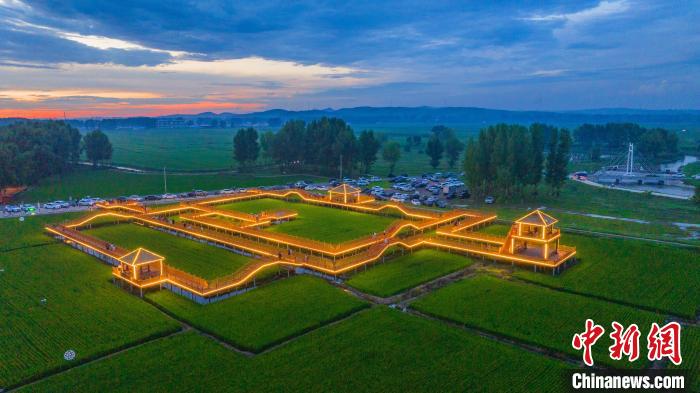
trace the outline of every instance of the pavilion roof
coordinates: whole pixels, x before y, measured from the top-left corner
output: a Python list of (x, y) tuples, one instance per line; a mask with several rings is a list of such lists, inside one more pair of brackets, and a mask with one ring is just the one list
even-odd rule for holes
[(133, 251), (119, 258), (120, 261), (133, 266), (154, 262), (161, 261), (165, 258), (148, 250), (140, 247)]
[(329, 190), (329, 192), (334, 193), (346, 194), (359, 193), (360, 189), (349, 185), (344, 183), (340, 185), (333, 188)]
[(549, 226), (559, 221), (551, 216), (545, 213), (538, 209), (531, 212), (526, 215), (515, 221), (516, 223), (520, 223), (532, 225), (536, 225)]

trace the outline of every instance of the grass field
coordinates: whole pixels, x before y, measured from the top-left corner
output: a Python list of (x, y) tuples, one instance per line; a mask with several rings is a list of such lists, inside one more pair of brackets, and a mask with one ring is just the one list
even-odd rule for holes
[(341, 323), (317, 330), (276, 350), (251, 359), (235, 354), (199, 335), (188, 333), (162, 340), (50, 379), (26, 391), (66, 391), (77, 385), (92, 391), (217, 391), (240, 391), (271, 392), (286, 391), (382, 392), (490, 391), (529, 392), (536, 386), (539, 392), (555, 392), (565, 390), (569, 382), (563, 375), (565, 364), (454, 329), (433, 321), (425, 320), (381, 307), (362, 312)]
[(85, 213), (63, 213), (40, 216), (25, 216), (23, 221), (20, 221), (19, 217), (4, 218), (0, 220), (0, 239), (3, 239), (0, 243), (0, 252), (10, 250), (55, 242), (44, 232), (44, 227), (48, 224), (58, 223), (84, 216)]
[(263, 211), (273, 211), (285, 209), (290, 209), (298, 212), (298, 216), (293, 220), (269, 227), (267, 230), (279, 232), (329, 243), (337, 243), (350, 240), (369, 235), (375, 232), (380, 232), (387, 228), (396, 219), (386, 216), (362, 213), (302, 203), (294, 203), (277, 199), (265, 198), (220, 205), (216, 207), (225, 210), (235, 210), (250, 213), (257, 213)]
[(525, 269), (515, 271), (515, 276), (534, 282), (571, 291), (619, 301), (694, 319), (700, 305), (700, 255), (697, 250), (662, 245), (635, 240), (600, 238), (569, 234), (563, 234), (562, 244), (577, 246), (579, 262), (565, 270), (563, 274), (555, 276), (533, 272)]
[[(158, 169), (166, 167), (172, 170), (202, 170), (229, 169), (237, 165), (233, 160), (232, 141), (237, 129), (202, 129), (185, 128), (181, 129), (161, 129), (117, 130), (105, 131), (114, 147), (112, 163), (143, 168)], [(419, 134), (428, 135), (431, 127), (408, 124), (399, 126), (356, 125), (352, 128), (358, 133), (364, 129), (370, 129), (387, 134), (389, 140), (398, 142), (404, 147), (406, 136)], [(402, 149), (400, 159), (396, 168), (396, 173), (429, 171), (429, 157), (423, 152), (427, 138), (423, 137), (421, 146), (413, 148), (409, 153)], [(466, 133), (477, 131), (480, 125), (455, 125), (455, 129), (464, 142)], [(383, 176), (388, 174), (389, 165), (381, 159), (381, 155), (372, 171)], [(447, 169), (444, 159), (439, 170)], [(266, 162), (261, 156), (260, 162)], [(259, 132), (265, 131), (258, 128)]]
[(669, 368), (674, 369), (682, 369), (687, 370), (687, 375), (691, 378), (690, 385), (690, 391), (695, 392), (700, 392), (700, 327), (691, 327), (683, 326), (681, 333), (681, 350), (683, 363), (679, 366), (676, 366), (669, 362)]
[[(605, 328), (606, 332), (612, 331), (611, 322), (616, 321), (625, 326), (635, 322), (643, 332), (647, 332), (652, 322), (662, 323), (665, 318), (661, 315), (632, 308), (585, 297), (556, 291), (529, 284), (508, 281), (485, 275), (480, 275), (450, 285), (428, 295), (412, 304), (413, 308), (425, 313), (541, 346), (546, 347), (578, 357), (581, 353), (573, 349), (571, 345), (572, 336), (584, 330), (586, 318), (590, 318)], [(631, 364), (626, 361), (615, 361), (609, 358), (608, 348), (612, 343), (611, 339), (606, 335), (593, 347), (594, 359), (597, 363), (605, 363), (618, 367), (644, 367), (647, 363), (644, 357)]]
[(211, 245), (180, 237), (136, 224), (117, 224), (98, 227), (84, 231), (85, 233), (115, 244), (129, 250), (143, 247), (165, 257), (165, 263), (174, 267), (203, 278), (209, 280), (231, 274), (249, 263), (252, 259)]
[[(162, 314), (155, 308), (119, 289), (111, 283), (109, 267), (78, 251), (62, 245), (49, 245), (0, 253), (0, 326), (0, 387), (8, 387), (26, 379), (42, 375), (48, 371), (66, 367), (150, 337), (169, 333), (179, 329), (179, 325)], [(72, 348), (77, 354), (76, 360), (69, 362), (63, 359), (64, 352)], [(46, 305), (40, 301), (47, 298)]]
[(387, 297), (417, 286), (421, 284), (461, 269), (473, 263), (471, 259), (463, 255), (453, 254), (436, 250), (424, 249), (395, 258), (352, 276), (346, 283), (351, 286), (365, 292), (383, 297)]
[[(653, 196), (649, 194), (637, 194), (619, 190), (596, 187), (569, 180), (564, 183), (559, 197), (552, 196), (546, 186), (541, 186), (537, 196), (529, 198), (525, 201), (502, 201), (497, 198), (495, 205), (485, 205), (482, 200), (471, 199), (467, 201), (470, 206), (496, 212), (505, 219), (513, 219), (522, 215), (525, 210), (535, 208), (546, 207), (550, 213), (557, 217), (561, 213), (571, 212), (600, 214), (607, 216), (649, 221), (653, 223), (669, 224), (675, 222), (700, 222), (700, 206), (689, 201), (663, 197)], [(561, 225), (571, 224), (567, 221)], [(573, 221), (578, 217), (571, 217)]]
[(257, 352), (289, 338), (348, 315), (366, 306), (362, 301), (348, 295), (320, 279), (307, 276), (298, 276), (287, 279), (280, 280), (256, 289), (248, 293), (208, 305), (200, 305), (168, 291), (161, 291), (148, 294), (148, 298), (173, 314), (189, 323), (229, 342), (236, 347)]
[[(80, 198), (88, 195), (109, 198), (121, 196), (154, 194), (162, 194), (164, 190), (163, 175), (159, 173), (138, 174), (106, 169), (96, 169), (81, 167), (63, 176), (57, 176), (44, 179), (16, 197), (17, 201), (33, 203), (59, 199)], [(215, 190), (226, 188), (260, 186), (284, 184), (301, 180), (318, 180), (318, 177), (302, 175), (292, 175), (286, 176), (277, 174), (256, 176), (249, 175), (228, 174), (168, 174), (167, 179), (167, 191), (176, 193), (190, 191), (194, 189)]]

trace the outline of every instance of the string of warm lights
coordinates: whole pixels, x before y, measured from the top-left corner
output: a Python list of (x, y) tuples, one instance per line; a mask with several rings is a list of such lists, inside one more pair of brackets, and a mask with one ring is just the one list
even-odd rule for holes
[[(141, 205), (134, 203), (122, 203), (98, 204), (104, 211), (64, 225), (46, 227), (47, 231), (61, 238), (132, 266), (134, 270), (130, 277), (124, 276), (122, 268), (113, 268), (113, 276), (141, 289), (168, 283), (203, 297), (214, 295), (248, 283), (262, 270), (273, 266), (304, 267), (327, 274), (338, 275), (375, 261), (382, 257), (389, 248), (398, 246), (408, 250), (427, 246), (521, 264), (555, 269), (576, 255), (576, 249), (559, 245), (560, 231), (553, 228), (556, 219), (536, 210), (516, 222), (505, 238), (474, 232), (473, 228), (495, 221), (496, 215), (485, 216), (478, 213), (456, 210), (443, 213), (414, 209), (391, 203), (368, 205), (366, 200), (346, 201), (347, 194), (342, 202), (335, 201), (332, 195), (327, 198), (296, 190), (286, 192), (250, 190), (238, 195), (206, 199), (173, 207), (148, 211)], [(134, 263), (130, 264), (122, 259), (130, 254), (137, 253), (134, 258), (138, 258), (141, 249), (119, 256), (113, 251), (105, 250), (88, 243), (101, 244), (84, 233), (74, 232), (102, 217), (112, 217), (162, 228), (195, 238), (222, 244), (263, 257), (226, 278), (210, 282), (162, 263), (165, 258), (155, 254), (153, 263), (160, 263), (159, 276), (137, 279)], [(298, 214), (294, 211), (266, 212), (257, 215), (221, 210), (210, 206), (255, 198), (287, 198), (295, 195), (305, 202), (374, 213), (395, 209), (411, 220), (401, 219), (394, 222), (382, 236), (372, 235), (342, 243), (331, 245), (295, 236), (265, 231), (257, 228), (275, 221), (295, 218)], [(180, 216), (181, 220), (199, 225), (203, 229), (197, 230), (161, 220), (155, 217), (176, 212), (192, 212)], [(516, 253), (516, 242), (526, 248), (529, 242), (543, 245), (543, 258)], [(277, 246), (296, 247), (307, 254), (302, 261), (283, 255)], [(398, 238), (400, 232), (408, 228), (421, 232), (406, 238)], [(247, 236), (255, 240), (220, 234), (216, 229)], [(532, 215), (542, 221), (541, 225), (524, 220)], [(422, 232), (435, 227), (437, 239)], [(217, 216), (234, 219), (241, 223), (234, 223), (216, 219)], [(555, 243), (556, 251), (550, 259), (551, 243)], [(315, 253), (333, 257), (332, 262), (314, 254)], [(346, 255), (364, 249), (361, 254)], [(540, 225), (542, 230), (531, 230)]]

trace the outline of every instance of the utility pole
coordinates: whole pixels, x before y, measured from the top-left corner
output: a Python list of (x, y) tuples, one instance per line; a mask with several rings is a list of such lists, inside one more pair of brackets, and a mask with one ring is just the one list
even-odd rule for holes
[(166, 169), (164, 166), (163, 171), (164, 189), (164, 194), (167, 194), (167, 180), (166, 173)]

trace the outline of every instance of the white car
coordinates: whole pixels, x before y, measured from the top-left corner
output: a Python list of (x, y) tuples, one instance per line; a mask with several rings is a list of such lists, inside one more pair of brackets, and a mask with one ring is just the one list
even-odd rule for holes
[(54, 209), (58, 209), (60, 208), (60, 204), (56, 204), (55, 202), (48, 202), (50, 203), (45, 203), (42, 207), (45, 209), (49, 209), (53, 210)]
[(493, 204), (495, 202), (495, 198), (492, 196), (487, 196), (484, 200), (485, 203), (488, 204)]
[(328, 186), (324, 185), (318, 185), (317, 187), (316, 185), (316, 190), (322, 191), (326, 191), (330, 188)]
[(57, 204), (59, 208), (68, 208), (72, 205), (70, 203), (65, 201), (59, 200), (60, 201), (55, 201), (53, 202), (56, 206)]
[(92, 198), (84, 198), (80, 200), (79, 199), (78, 204), (80, 206), (92, 206), (96, 203), (95, 202)]
[(304, 187), (304, 190), (308, 191), (312, 191), (316, 189), (316, 186), (312, 185), (307, 185), (309, 186)]
[(132, 195), (127, 198), (128, 201), (139, 202), (143, 201), (143, 198), (137, 195)]
[(176, 194), (166, 193), (161, 196), (163, 200), (164, 199), (176, 199), (178, 196)]
[(224, 189), (220, 191), (220, 194), (228, 195), (229, 194), (233, 194), (235, 191), (231, 189)]
[(418, 199), (415, 199), (411, 200), (411, 203), (415, 206), (419, 206), (421, 205), (421, 201)]

